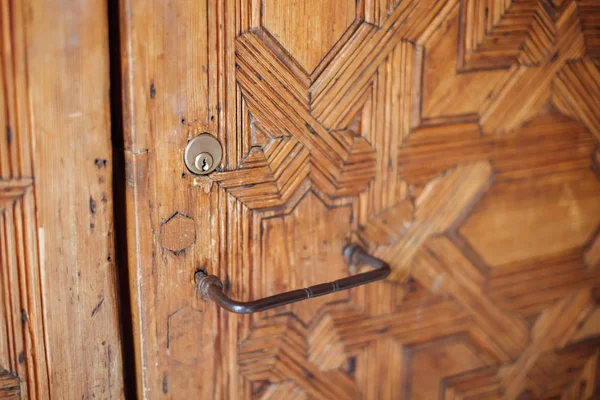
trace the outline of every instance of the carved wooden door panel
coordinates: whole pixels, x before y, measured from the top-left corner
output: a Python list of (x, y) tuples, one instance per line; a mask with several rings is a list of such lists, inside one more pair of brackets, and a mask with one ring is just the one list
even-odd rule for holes
[[(129, 264), (138, 395), (147, 398), (266, 399), (393, 399), (592, 398), (598, 395), (598, 357), (600, 346), (600, 238), (600, 193), (598, 140), (600, 136), (600, 5), (594, 0), (479, 1), (475, 0), (328, 1), (216, 0), (121, 0), (121, 19)], [(202, 269), (223, 279), (225, 293), (245, 301), (349, 276), (340, 249), (351, 240), (391, 264), (392, 273), (385, 281), (243, 317), (224, 311), (195, 291), (194, 272)], [(188, 141), (206, 131), (222, 143), (223, 159), (216, 172), (194, 177), (183, 164), (183, 152)]]

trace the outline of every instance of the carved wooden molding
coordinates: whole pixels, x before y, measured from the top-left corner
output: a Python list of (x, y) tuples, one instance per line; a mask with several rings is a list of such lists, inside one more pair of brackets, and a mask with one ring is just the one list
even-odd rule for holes
[(20, 382), (19, 378), (0, 367), (0, 396), (2, 399), (13, 400), (20, 400), (21, 398)]
[(25, 179), (5, 180), (0, 180), (0, 211), (4, 208), (9, 204), (21, 198), (32, 185), (34, 180), (30, 178), (23, 178)]

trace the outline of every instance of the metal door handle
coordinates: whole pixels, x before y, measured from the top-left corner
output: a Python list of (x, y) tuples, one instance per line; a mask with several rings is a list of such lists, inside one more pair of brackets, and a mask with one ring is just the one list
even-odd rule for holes
[(213, 300), (222, 308), (228, 311), (239, 314), (245, 314), (263, 311), (276, 307), (315, 297), (321, 296), (384, 279), (391, 271), (389, 265), (383, 261), (370, 255), (360, 245), (347, 245), (343, 251), (346, 262), (351, 267), (363, 263), (374, 268), (373, 270), (351, 276), (331, 282), (316, 285), (301, 289), (286, 292), (252, 301), (244, 302), (236, 301), (223, 292), (223, 282), (216, 276), (207, 274), (201, 271), (196, 272), (195, 277), (197, 288), (204, 296)]

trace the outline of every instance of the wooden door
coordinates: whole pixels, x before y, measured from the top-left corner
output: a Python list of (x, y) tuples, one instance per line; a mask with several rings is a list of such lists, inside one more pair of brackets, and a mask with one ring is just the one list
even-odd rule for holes
[[(594, 0), (400, 0), (293, 0), (121, 0), (121, 22), (129, 263), (138, 395), (143, 398), (262, 399), (464, 399), (597, 398), (600, 339), (600, 193), (598, 140), (600, 136), (600, 4)], [(200, 268), (223, 279), (226, 293), (237, 299), (248, 300), (349, 276), (340, 251), (347, 241), (359, 243), (391, 265), (393, 272), (385, 281), (243, 317), (224, 311), (197, 293), (193, 276)], [(221, 142), (224, 155), (218, 171), (206, 176), (191, 175), (182, 161), (187, 141), (206, 131)]]
[(106, 5), (98, 1), (73, 4), (57, 0), (1, 0), (0, 6), (0, 399), (118, 399), (124, 397), (124, 390), (114, 234), (109, 83), (108, 24)]

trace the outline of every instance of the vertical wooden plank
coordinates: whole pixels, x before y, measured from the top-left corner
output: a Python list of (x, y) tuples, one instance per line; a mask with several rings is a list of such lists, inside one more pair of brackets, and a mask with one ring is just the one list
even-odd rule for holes
[[(218, 0), (156, 0), (152, 1), (120, 0), (124, 136), (123, 140), (126, 182), (128, 259), (131, 299), (132, 328), (135, 340), (137, 393), (142, 398), (153, 398), (158, 394), (171, 398), (206, 398), (219, 397), (218, 386), (221, 358), (218, 349), (217, 313), (215, 307), (195, 299), (194, 272), (199, 268), (216, 268), (219, 260), (219, 220), (212, 211), (220, 209), (217, 188), (205, 180), (194, 178), (187, 170), (183, 162), (183, 152), (189, 139), (205, 131), (219, 138), (224, 138), (222, 85), (218, 78), (223, 71), (219, 49), (225, 11)], [(209, 183), (206, 192), (203, 183)]]
[[(48, 364), (50, 390), (42, 389), (36, 398), (51, 397), (57, 399), (102, 398), (123, 398), (123, 387), (115, 256), (114, 251), (112, 173), (110, 118), (107, 6), (104, 1), (67, 3), (55, 0), (29, 0), (23, 4), (23, 22), (29, 106), (29, 116), (33, 141), (33, 161), (36, 219), (28, 218), (25, 223), (35, 223), (38, 242), (46, 360)], [(21, 10), (20, 1), (8, 1), (9, 11)]]

